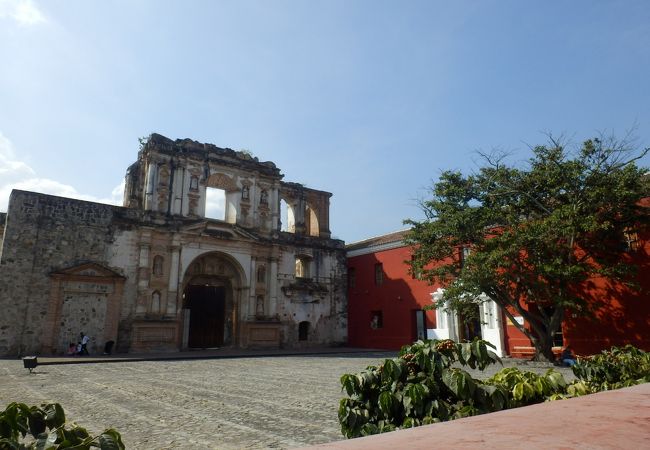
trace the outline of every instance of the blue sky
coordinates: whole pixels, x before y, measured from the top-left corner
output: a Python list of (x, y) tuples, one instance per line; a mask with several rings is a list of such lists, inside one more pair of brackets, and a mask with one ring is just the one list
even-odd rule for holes
[(188, 138), (236, 149), (248, 149), (261, 159), (274, 161), (289, 180), (332, 192), (331, 228), (334, 235), (349, 242), (403, 228), (402, 219), (421, 217), (416, 202), (444, 169), (472, 170), (477, 164), (476, 150), (500, 149), (514, 152), (513, 160), (525, 160), (529, 154), (528, 146), (546, 142), (545, 132), (567, 136), (574, 144), (602, 132), (622, 136), (634, 126), (637, 147), (650, 147), (650, 3), (646, 1), (375, 1), (55, 1), (0, 0), (0, 211), (5, 211), (9, 191), (15, 187), (102, 201), (120, 201), (119, 185), (129, 164), (137, 158), (138, 138), (156, 131), (171, 138)]

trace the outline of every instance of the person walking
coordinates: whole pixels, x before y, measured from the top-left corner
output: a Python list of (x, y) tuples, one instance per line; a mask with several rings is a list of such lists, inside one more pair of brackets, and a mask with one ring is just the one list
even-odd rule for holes
[(87, 348), (90, 338), (83, 332), (80, 333), (81, 341), (81, 350), (79, 354), (82, 355), (89, 355), (89, 353)]

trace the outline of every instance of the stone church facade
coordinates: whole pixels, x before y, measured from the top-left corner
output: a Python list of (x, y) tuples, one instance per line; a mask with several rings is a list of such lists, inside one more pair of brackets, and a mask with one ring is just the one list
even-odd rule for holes
[[(13, 190), (7, 213), (0, 216), (0, 355), (61, 354), (83, 332), (91, 336), (90, 353), (100, 353), (106, 341), (114, 341), (119, 352), (152, 352), (221, 347), (264, 348), (341, 345), (347, 338), (346, 264), (344, 242), (331, 238), (329, 223), (330, 193), (283, 181), (281, 172), (272, 162), (261, 162), (246, 153), (188, 140), (172, 140), (153, 133), (140, 150), (137, 161), (127, 169), (123, 207)], [(205, 217), (208, 194), (213, 189), (225, 196), (225, 213), (221, 221)], [(286, 225), (281, 222), (281, 200), (286, 204)]]

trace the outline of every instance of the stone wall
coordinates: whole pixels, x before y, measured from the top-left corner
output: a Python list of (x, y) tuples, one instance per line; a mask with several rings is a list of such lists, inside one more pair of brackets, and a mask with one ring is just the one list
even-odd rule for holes
[(46, 324), (51, 281), (50, 274), (53, 270), (62, 269), (87, 260), (104, 261), (115, 237), (114, 217), (117, 207), (29, 192), (14, 190), (10, 197), (0, 262), (0, 309), (3, 313), (0, 317), (0, 354), (23, 354), (40, 351), (42, 332), (53, 324)]
[[(116, 340), (116, 351), (175, 351), (188, 348), (187, 336), (190, 330), (209, 333), (216, 328), (194, 328), (184, 319), (191, 319), (191, 307), (184, 301), (187, 286), (227, 283), (233, 287), (226, 296), (232, 303), (226, 313), (217, 313), (211, 318), (225, 321), (223, 344), (238, 346), (285, 346), (338, 345), (346, 342), (347, 334), (346, 268), (344, 242), (329, 238), (329, 193), (282, 181), (283, 175), (272, 162), (261, 162), (247, 154), (187, 140), (171, 140), (154, 134), (127, 172), (125, 206), (120, 207), (16, 190), (12, 192), (7, 213), (0, 216), (0, 355), (22, 355), (30, 353), (59, 353), (83, 331), (92, 338), (91, 351), (98, 352), (106, 340)], [(205, 218), (206, 190), (212, 188), (225, 191), (225, 220)], [(292, 213), (290, 232), (280, 232), (280, 204), (283, 199)], [(189, 269), (203, 257), (224, 263), (201, 266), (199, 274)]]
[(4, 235), (5, 229), (5, 224), (7, 221), (7, 213), (0, 213), (0, 253), (2, 250), (2, 236)]

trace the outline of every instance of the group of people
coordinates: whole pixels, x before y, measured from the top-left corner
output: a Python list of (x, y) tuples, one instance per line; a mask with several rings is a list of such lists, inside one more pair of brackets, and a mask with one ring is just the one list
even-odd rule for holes
[(68, 351), (68, 355), (72, 355), (72, 356), (76, 355), (80, 356), (85, 355), (89, 355), (87, 347), (90, 339), (84, 332), (80, 332), (80, 339), (77, 343), (71, 342), (69, 344)]

